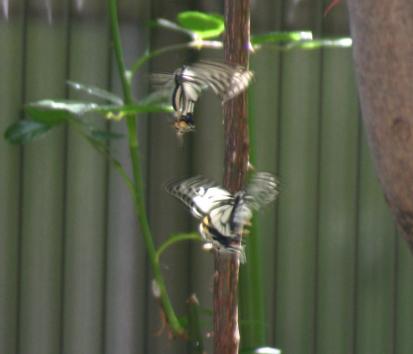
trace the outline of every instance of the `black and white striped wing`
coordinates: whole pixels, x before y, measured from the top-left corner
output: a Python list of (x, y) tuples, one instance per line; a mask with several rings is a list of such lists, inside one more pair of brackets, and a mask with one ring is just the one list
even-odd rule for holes
[(151, 80), (153, 84), (157, 84), (158, 89), (155, 95), (165, 98), (167, 97), (172, 100), (172, 105), (177, 113), (184, 116), (189, 113), (193, 113), (193, 105), (199, 98), (203, 91), (209, 88), (222, 99), (223, 103), (224, 102), (238, 95), (247, 88), (253, 76), (253, 73), (241, 66), (233, 66), (222, 63), (209, 61), (202, 61), (190, 65), (186, 65), (179, 68), (172, 74), (153, 74)]
[(231, 199), (212, 209), (209, 214), (209, 220), (213, 228), (218, 231), (221, 236), (226, 237), (233, 237), (237, 235), (237, 231), (232, 222), (233, 217), (234, 213), (234, 199)]
[(152, 85), (156, 90), (149, 96), (154, 96), (162, 98), (165, 101), (171, 102), (174, 109), (178, 116), (185, 115), (194, 111), (194, 104), (198, 99), (202, 92), (209, 87), (197, 77), (196, 73), (191, 70), (189, 66), (183, 66), (175, 71), (173, 74), (151, 74), (151, 81)]
[(158, 91), (169, 92), (169, 97), (171, 97), (178, 86), (182, 89), (182, 94), (185, 95), (186, 99), (196, 102), (202, 92), (209, 88), (204, 78), (200, 76), (198, 71), (193, 69), (192, 66), (185, 65), (175, 70), (173, 74), (161, 73), (151, 74), (151, 85)]
[(201, 94), (204, 90), (208, 89), (208, 85), (198, 70), (194, 70), (193, 65), (188, 66), (186, 65), (174, 71), (175, 80), (176, 84), (182, 87), (183, 94), (185, 95), (186, 99), (196, 102)]
[(233, 66), (218, 62), (202, 61), (201, 62), (195, 63), (187, 67), (183, 74), (183, 78), (189, 81), (192, 81), (196, 83), (201, 83), (205, 86), (211, 88), (224, 102), (236, 96), (247, 88), (253, 76), (253, 73), (241, 66)]
[(190, 208), (193, 215), (197, 218), (201, 218), (209, 214), (213, 210), (222, 205), (228, 204), (233, 200), (233, 196), (226, 190), (218, 186), (213, 182), (200, 176), (196, 176), (182, 181), (173, 182), (166, 185), (166, 189), (169, 193), (177, 198)]
[(251, 179), (246, 188), (244, 197), (246, 202), (252, 209), (257, 210), (262, 207), (271, 202), (275, 199), (278, 193), (278, 183), (275, 177), (271, 173), (265, 172), (256, 172)]
[(235, 194), (234, 198), (235, 202), (234, 211), (232, 215), (231, 224), (235, 234), (242, 232), (243, 228), (250, 223), (253, 215), (253, 211), (259, 209), (274, 200), (278, 193), (277, 188), (277, 182), (275, 178), (272, 174), (264, 172), (257, 172), (252, 178), (244, 191), (241, 191)]

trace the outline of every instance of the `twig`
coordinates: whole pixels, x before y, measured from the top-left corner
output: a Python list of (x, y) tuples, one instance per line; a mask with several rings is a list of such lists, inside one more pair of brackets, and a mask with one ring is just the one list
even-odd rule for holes
[[(238, 308), (237, 292), (238, 288), (239, 256), (235, 254), (231, 255), (216, 253), (215, 260), (214, 291), (214, 354), (237, 354), (239, 347)], [(224, 109), (225, 125), (225, 162), (224, 185), (229, 191), (234, 192), (240, 190), (243, 186), (247, 172), (249, 143), (248, 138), (247, 109), (247, 95), (243, 93), (225, 104)], [(225, 58), (227, 62), (247, 66), (250, 43), (250, 27), (249, 22), (250, 0), (225, 0), (225, 13), (226, 29), (224, 41)]]

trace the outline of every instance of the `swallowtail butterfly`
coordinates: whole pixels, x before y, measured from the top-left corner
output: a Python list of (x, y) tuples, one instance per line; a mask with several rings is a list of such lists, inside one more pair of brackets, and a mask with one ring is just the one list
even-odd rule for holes
[(254, 211), (274, 200), (278, 192), (276, 179), (272, 174), (264, 172), (257, 172), (252, 178), (246, 188), (246, 189), (233, 194), (207, 179), (200, 176), (193, 177), (185, 180), (170, 183), (166, 186), (166, 190), (189, 207), (193, 216), (201, 220), (199, 227), (199, 231), (205, 242), (210, 244), (219, 251), (237, 253), (241, 254), (241, 260), (244, 256), (242, 241), (242, 236), (247, 233), (246, 227), (250, 226), (251, 219)]
[(158, 74), (154, 77), (167, 82), (164, 85), (166, 89), (172, 86), (172, 99), (172, 103), (175, 113), (175, 120), (174, 125), (178, 135), (182, 135), (190, 131), (194, 130), (195, 126), (193, 118), (194, 106), (202, 92), (210, 88), (214, 93), (220, 97), (223, 103), (228, 100), (236, 96), (247, 88), (252, 78), (253, 73), (241, 66), (233, 66), (221, 63), (209, 61), (202, 61), (189, 65), (185, 65), (177, 69), (172, 75), (164, 74)]

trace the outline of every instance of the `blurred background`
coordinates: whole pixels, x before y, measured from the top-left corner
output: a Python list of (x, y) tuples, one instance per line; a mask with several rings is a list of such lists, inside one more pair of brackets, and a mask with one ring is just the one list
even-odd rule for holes
[[(374, 173), (361, 122), (350, 49), (334, 48), (281, 52), (275, 48), (266, 48), (253, 55), (250, 63), (256, 77), (250, 89), (250, 108), (253, 125), (252, 137), (257, 169), (273, 172), (280, 179), (280, 196), (275, 204), (263, 210), (259, 218), (263, 294), (266, 304), (264, 323), (268, 344), (282, 349), (284, 354), (411, 354), (413, 350), (413, 259), (395, 228)], [(22, 147), (10, 145), (0, 138), (0, 354), (179, 354), (191, 352), (186, 342), (168, 339), (167, 332), (157, 333), (162, 326), (158, 305), (150, 292), (151, 275), (129, 195), (122, 181), (103, 158), (71, 130), (61, 127), (37, 142)], [(111, 50), (106, 2), (99, 0), (0, 0), (0, 132), (23, 116), (22, 103), (45, 98), (78, 97), (64, 84), (68, 79), (120, 91)], [(139, 119), (139, 130), (150, 220), (158, 244), (175, 232), (193, 231), (195, 225), (188, 212), (162, 189), (162, 185), (172, 178), (201, 174), (221, 182), (223, 170), (223, 132), (221, 106), (216, 97), (206, 94), (196, 108), (197, 131), (178, 142), (168, 116), (159, 114)], [(149, 20), (161, 17), (174, 20), (178, 11), (189, 10), (223, 13), (223, 1), (119, 0), (119, 12), (127, 66), (147, 49), (184, 41), (183, 35), (149, 27)], [(252, 0), (252, 33), (259, 34), (277, 30), (309, 30), (322, 37), (349, 35), (345, 4), (339, 5), (323, 18), (323, 10), (329, 1), (309, 0)], [(166, 252), (161, 266), (177, 313), (184, 313), (188, 297), (195, 291), (203, 308), (211, 308), (213, 257), (201, 251), (199, 243), (181, 243)], [(178, 66), (201, 58), (222, 59), (224, 53), (214, 50), (174, 52), (149, 63), (136, 81), (135, 97), (143, 97), (148, 91), (148, 77), (151, 72), (171, 72)], [(110, 145), (121, 161), (128, 161), (126, 139)], [(122, 132), (124, 123), (102, 123), (102, 127)], [(211, 332), (210, 318), (204, 316), (204, 330)], [(251, 284), (251, 292), (260, 291)]]

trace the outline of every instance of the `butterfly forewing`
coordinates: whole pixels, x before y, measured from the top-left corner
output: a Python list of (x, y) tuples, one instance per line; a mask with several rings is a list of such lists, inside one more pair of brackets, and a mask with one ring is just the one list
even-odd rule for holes
[(245, 191), (245, 200), (248, 205), (253, 209), (257, 210), (263, 206), (273, 201), (276, 197), (278, 193), (277, 187), (278, 185), (277, 181), (273, 175), (269, 173), (265, 172), (258, 172), (253, 175)]
[(167, 185), (166, 188), (168, 192), (182, 201), (186, 205), (191, 208), (192, 213), (196, 218), (201, 218), (209, 213), (214, 208), (232, 199), (232, 195), (224, 189), (219, 187), (214, 183), (209, 180), (199, 176), (179, 182), (174, 182)]
[(221, 97), (222, 100), (225, 101), (234, 97), (243, 91), (247, 88), (251, 79), (252, 79), (253, 73), (240, 66), (233, 66), (221, 63), (205, 61), (196, 63), (191, 66), (192, 69), (204, 83), (214, 91), (214, 93)]
[(189, 82), (183, 82), (181, 85), (184, 96), (185, 99), (190, 101), (195, 102), (197, 101), (203, 89), (203, 86)]

